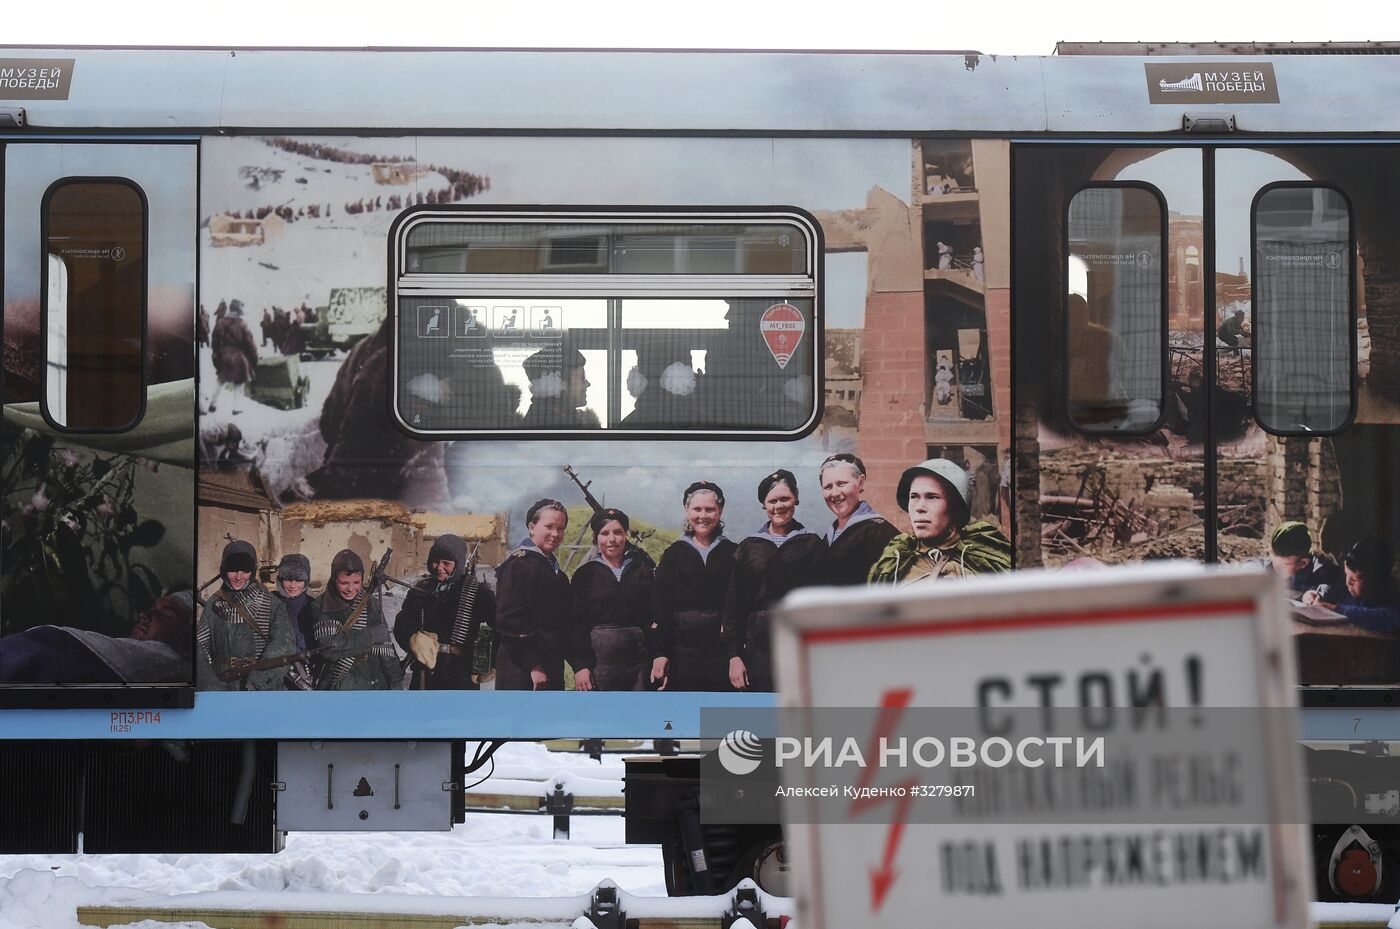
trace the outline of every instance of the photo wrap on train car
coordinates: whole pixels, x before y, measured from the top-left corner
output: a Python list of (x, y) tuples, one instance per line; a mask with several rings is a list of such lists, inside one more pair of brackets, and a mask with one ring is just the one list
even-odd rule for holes
[(284, 666), (258, 667), (259, 663), (297, 654), (295, 633), (282, 600), (271, 593), (257, 580), (258, 555), (253, 545), (245, 540), (233, 539), (222, 548), (217, 575), (217, 587), (205, 600), (196, 627), (198, 653), (196, 666), (197, 682), (200, 690), (267, 691), (280, 689), (286, 670)]
[(733, 558), (729, 588), (724, 605), (721, 634), (729, 654), (729, 681), (736, 690), (773, 691), (774, 687), (771, 646), (771, 615), (777, 604), (793, 590), (819, 584), (818, 573), (825, 546), (824, 538), (796, 519), (800, 502), (798, 480), (792, 472), (781, 468), (762, 478), (756, 492), (767, 519), (762, 526), (739, 543)]
[(895, 526), (881, 516), (863, 496), (867, 478), (865, 463), (858, 457), (849, 453), (837, 453), (825, 459), (820, 466), (819, 475), (823, 499), (834, 517), (825, 533), (826, 546), (818, 573), (822, 583), (838, 586), (853, 586), (867, 583), (871, 571), (884, 549), (900, 532)]
[[(1017, 294), (1055, 293), (1064, 301), (1064, 313), (1045, 314), (1031, 301), (1018, 301), (1014, 321), (1018, 394), (1013, 494), (1018, 525), (1040, 528), (1016, 534), (1017, 566), (1122, 563), (1181, 557), (1233, 563), (1265, 561), (1289, 578), (1302, 685), (1388, 685), (1400, 680), (1400, 640), (1391, 630), (1353, 623), (1328, 606), (1327, 589), (1341, 583), (1341, 561), (1354, 545), (1400, 539), (1394, 458), (1400, 437), (1400, 351), (1388, 278), (1400, 215), (1384, 181), (1386, 147), (1309, 144), (1208, 149), (1146, 145), (1020, 149), (1016, 166)], [(1119, 437), (1088, 428), (1068, 406), (1093, 401), (1118, 413), (1157, 394), (1147, 379), (1134, 390), (1123, 371), (1160, 373), (1166, 387), (1160, 421), (1152, 431)], [(1149, 272), (1160, 256), (1169, 273), (1148, 281), (1132, 255), (1145, 255)], [(1040, 245), (1061, 240), (1059, 254)], [(1395, 564), (1378, 573), (1393, 579)], [(1167, 340), (1158, 352), (1159, 325)]]
[(655, 640), (656, 625), (651, 614), (656, 564), (645, 550), (629, 542), (630, 519), (624, 511), (614, 508), (605, 508), (596, 512), (589, 522), (596, 554), (575, 571), (572, 581), (575, 615), (586, 647), (584, 665), (590, 670), (595, 688), (602, 691), (641, 691), (646, 689), (657, 648)]
[(729, 679), (730, 658), (722, 635), (724, 602), (728, 591), (736, 544), (724, 534), (725, 493), (719, 484), (701, 478), (688, 485), (682, 495), (684, 535), (665, 548), (656, 567), (652, 611), (654, 654), (650, 682), (657, 690), (726, 692), (733, 689)]
[(407, 594), (394, 622), (394, 636), (412, 671), (410, 690), (475, 690), (485, 672), (474, 670), (473, 661), (483, 627), (494, 627), (496, 623), (496, 603), (494, 591), (475, 577), (475, 557), (468, 555), (466, 541), (456, 534), (444, 533), (433, 540), (427, 556), (427, 573)]
[(322, 594), (307, 606), (308, 622), (313, 629), (322, 664), (314, 685), (317, 690), (400, 690), (404, 674), (375, 590), (384, 580), (367, 571), (364, 561), (352, 549), (343, 549), (332, 558), (329, 572), (330, 580)]
[[(598, 557), (576, 487), (562, 471), (566, 464), (585, 472), (602, 503), (623, 505), (658, 571), (684, 580), (648, 596), (643, 689), (734, 691), (720, 622), (736, 541), (714, 532), (703, 546), (685, 532), (689, 510), (676, 511), (676, 498), (698, 477), (726, 486), (754, 485), (780, 465), (812, 487), (821, 483), (821, 464), (835, 452), (860, 453), (872, 489), (892, 487), (903, 467), (925, 457), (918, 397), (889, 384), (870, 419), (873, 437), (901, 423), (910, 440), (862, 439), (863, 354), (873, 350), (864, 333), (871, 305), (923, 318), (919, 237), (908, 228), (910, 144), (888, 140), (786, 140), (760, 146), (751, 140), (579, 139), (565, 162), (537, 139), (307, 137), (211, 139), (202, 157), (201, 305), (211, 307), (209, 328), (215, 330), (237, 300), (256, 352), (242, 395), (220, 387), (213, 345), (200, 343), (200, 572), (217, 568), (216, 538), (255, 514), (273, 529), (259, 579), (275, 583), (274, 566), (298, 549), (313, 562), (307, 595), (318, 596), (332, 584), (324, 565), (347, 542), (361, 555), (393, 546), (388, 575), (416, 583), (434, 540), (453, 532), (481, 551), (482, 585), (475, 612), (500, 612), (493, 650), (501, 672), (485, 688), (513, 688), (510, 600), (502, 590), (533, 499), (566, 500), (569, 520), (555, 557), (567, 581)], [(386, 415), (384, 397), (391, 318), (384, 283), (392, 222), (407, 206), (504, 205), (521, 202), (587, 203), (797, 206), (815, 215), (827, 241), (821, 326), (796, 304), (748, 299), (696, 301), (694, 316), (670, 325), (657, 307), (626, 332), (638, 347), (623, 357), (619, 428), (743, 426), (746, 402), (796, 410), (811, 397), (811, 356), (827, 359), (820, 422), (813, 435), (794, 441), (744, 442), (559, 439), (431, 441), (409, 439)], [(413, 403), (445, 402), (463, 388), (490, 410), (506, 395), (515, 414), (492, 422), (549, 428), (591, 425), (607, 414), (605, 371), (589, 360), (589, 335), (568, 303), (518, 303), (513, 329), (508, 302), (424, 300), (410, 320), (426, 344), (489, 344), (503, 325), (523, 339), (519, 384), (455, 380), (447, 370), (412, 381)], [(420, 597), (391, 583), (383, 596), (407, 686), (418, 686), (423, 629), (414, 624)], [(772, 390), (724, 398), (728, 414), (707, 413), (704, 378), (719, 378), (727, 365), (759, 366), (781, 378)], [(686, 341), (696, 325), (725, 330), (743, 353), (727, 359)], [(755, 525), (766, 519), (761, 503), (729, 503), (726, 522)], [(892, 536), (901, 524), (852, 512), (850, 541), (875, 525)], [(579, 662), (588, 661), (584, 623), (574, 610), (567, 645)], [(546, 675), (550, 687), (578, 688), (572, 660)], [(716, 167), (678, 178), (665, 167), (680, 160)], [(971, 148), (948, 155), (948, 171), (969, 172)], [(771, 184), (753, 173), (718, 170), (734, 162), (766, 166)], [(956, 254), (969, 256), (984, 244), (964, 227)], [(826, 548), (821, 524), (811, 540), (814, 557)], [(440, 662), (449, 629), (437, 629)], [(962, 320), (959, 326), (985, 332), (988, 324)]]
[[(195, 226), (196, 160), (193, 145), (46, 143), (6, 146), (4, 165), (3, 413), (0, 434), (0, 649), (0, 684), (20, 681), (75, 684), (192, 684), (191, 554), (194, 543), (195, 434), (193, 357), (196, 247), (188, 232)], [(62, 68), (56, 92), (66, 96), (74, 62), (36, 62), (33, 66)]]

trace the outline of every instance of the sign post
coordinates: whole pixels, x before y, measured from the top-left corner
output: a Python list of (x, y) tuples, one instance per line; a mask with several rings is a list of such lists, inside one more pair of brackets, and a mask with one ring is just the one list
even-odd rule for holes
[[(784, 603), (775, 639), (782, 719), (802, 719), (803, 737), (778, 738), (778, 781), (804, 928), (986, 926), (1283, 929), (1307, 926), (1309, 871), (1286, 604), (1275, 577), (1262, 570), (1168, 565), (1055, 574), (1036, 572), (850, 592), (802, 591)], [(831, 744), (829, 721), (853, 712), (864, 707), (865, 731)]]

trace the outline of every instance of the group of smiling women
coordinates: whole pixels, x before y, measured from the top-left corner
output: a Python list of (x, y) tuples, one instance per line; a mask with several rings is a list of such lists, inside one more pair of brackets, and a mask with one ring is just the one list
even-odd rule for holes
[(537, 501), (526, 513), (528, 535), (497, 570), (497, 690), (563, 690), (567, 661), (577, 690), (772, 691), (770, 611), (786, 595), (799, 587), (913, 582), (1011, 569), (1010, 542), (990, 522), (970, 522), (971, 480), (962, 467), (945, 459), (930, 459), (903, 472), (896, 501), (909, 516), (912, 531), (903, 534), (863, 499), (867, 471), (858, 456), (837, 453), (823, 461), (819, 473), (822, 496), (834, 517), (823, 533), (806, 527), (796, 517), (800, 500), (797, 476), (783, 468), (760, 480), (756, 495), (767, 517), (762, 527), (737, 543), (724, 534), (725, 493), (716, 483), (700, 479), (683, 493), (684, 535), (664, 551), (659, 563), (629, 541), (630, 519), (621, 509), (602, 509), (589, 520), (597, 553), (569, 578), (555, 559), (569, 522), (565, 505), (551, 498)]

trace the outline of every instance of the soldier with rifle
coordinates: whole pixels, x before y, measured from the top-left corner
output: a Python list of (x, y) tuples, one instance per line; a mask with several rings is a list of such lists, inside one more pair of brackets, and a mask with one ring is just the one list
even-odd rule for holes
[(364, 563), (355, 552), (345, 548), (332, 559), (330, 580), (324, 592), (306, 607), (316, 643), (313, 651), (322, 656), (315, 686), (317, 690), (397, 690), (402, 686), (403, 672), (374, 593), (383, 578), (391, 551), (386, 550), (366, 585)]
[(196, 627), (199, 652), (197, 687), (206, 690), (279, 690), (285, 672), (280, 668), (269, 668), (223, 677), (236, 665), (296, 654), (295, 637), (284, 605), (253, 578), (257, 569), (256, 551), (249, 542), (234, 539), (224, 547), (220, 565), (221, 587), (206, 602)]
[(479, 686), (473, 679), (474, 649), (483, 626), (493, 626), (496, 616), (496, 601), (491, 589), (475, 578), (477, 551), (468, 556), (466, 542), (455, 534), (444, 534), (435, 540), (429, 551), (426, 564), (428, 573), (409, 590), (395, 621), (394, 635), (400, 646), (408, 655), (413, 671), (410, 689), (427, 690), (476, 690)]
[[(563, 472), (577, 485), (595, 517), (606, 509), (597, 498), (589, 491), (592, 481), (583, 481), (575, 470), (569, 465), (564, 465)], [(642, 543), (654, 534), (654, 530), (641, 531), (628, 527), (626, 531), (628, 540), (627, 547), (628, 552), (641, 551)]]

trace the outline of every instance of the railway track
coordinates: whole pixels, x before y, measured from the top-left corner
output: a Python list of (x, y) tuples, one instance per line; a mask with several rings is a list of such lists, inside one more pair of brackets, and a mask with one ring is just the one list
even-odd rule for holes
[(653, 897), (629, 895), (605, 880), (591, 894), (553, 898), (439, 897), (380, 894), (279, 893), (222, 891), (132, 901), (118, 905), (78, 906), (76, 915), (79, 925), (104, 929), (136, 923), (147, 925), (202, 923), (212, 929), (451, 929), (468, 926), (592, 929), (784, 929), (790, 922), (795, 902), (765, 894), (746, 880), (731, 894), (703, 897)]

